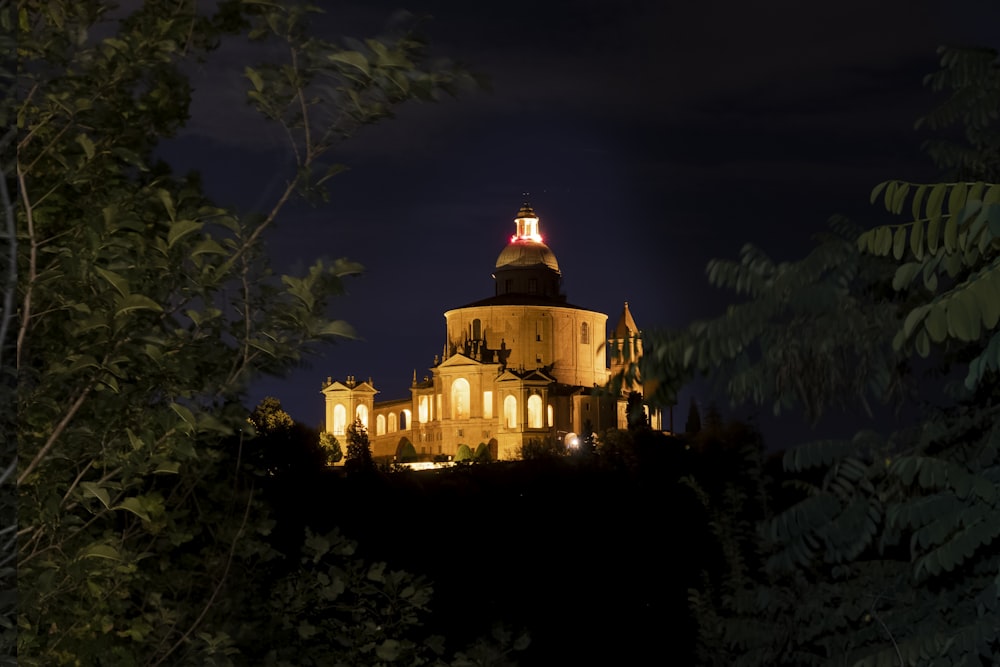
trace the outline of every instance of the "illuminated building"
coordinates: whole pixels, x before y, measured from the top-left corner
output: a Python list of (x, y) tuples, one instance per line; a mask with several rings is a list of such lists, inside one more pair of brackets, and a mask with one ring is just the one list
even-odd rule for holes
[[(352, 375), (340, 382), (329, 377), (323, 385), (326, 428), (344, 444), (346, 427), (357, 418), (366, 425), (375, 456), (394, 456), (410, 441), (419, 456), (454, 455), (463, 443), (475, 451), (480, 443), (486, 443), (494, 459), (517, 459), (522, 446), (531, 440), (573, 442), (589, 420), (594, 432), (625, 427), (625, 397), (609, 395), (601, 389), (620, 365), (608, 369), (607, 315), (566, 303), (557, 257), (542, 240), (538, 217), (526, 202), (515, 217), (516, 231), (498, 257), (494, 271), (495, 295), (445, 312), (447, 341), (440, 357), (435, 356), (431, 374), (418, 381), (414, 372), (409, 398), (376, 402), (372, 380), (359, 382)], [(612, 344), (635, 338), (639, 334), (627, 304), (611, 337)], [(652, 427), (659, 428), (657, 414)]]

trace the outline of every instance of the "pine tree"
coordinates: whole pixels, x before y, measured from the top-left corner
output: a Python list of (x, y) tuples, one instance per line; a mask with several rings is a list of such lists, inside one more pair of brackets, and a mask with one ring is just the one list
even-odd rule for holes
[(695, 400), (691, 398), (689, 410), (685, 426), (685, 433), (689, 435), (697, 434), (702, 428), (700, 413), (699, 409)]
[(347, 427), (347, 449), (345, 465), (349, 470), (355, 471), (372, 469), (374, 465), (370, 442), (367, 429), (359, 418)]

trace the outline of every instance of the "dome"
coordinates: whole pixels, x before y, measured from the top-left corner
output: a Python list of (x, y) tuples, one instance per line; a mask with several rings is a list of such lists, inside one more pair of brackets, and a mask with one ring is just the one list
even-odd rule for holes
[(512, 241), (502, 250), (496, 262), (496, 269), (522, 267), (545, 266), (559, 274), (559, 267), (553, 251), (543, 243), (529, 240), (517, 239)]

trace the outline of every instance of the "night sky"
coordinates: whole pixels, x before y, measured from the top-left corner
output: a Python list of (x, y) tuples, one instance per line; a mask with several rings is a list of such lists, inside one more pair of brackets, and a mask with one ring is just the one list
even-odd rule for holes
[[(323, 419), (321, 383), (327, 376), (373, 378), (381, 400), (407, 396), (413, 370), (422, 378), (445, 342), (444, 311), (492, 295), (494, 262), (514, 229), (513, 219), (527, 191), (546, 241), (558, 258), (569, 302), (607, 314), (612, 328), (626, 299), (641, 329), (677, 327), (718, 313), (733, 296), (708, 287), (703, 268), (714, 257), (734, 258), (743, 244), (751, 241), (779, 260), (801, 257), (832, 214), (845, 214), (865, 226), (887, 221), (884, 211), (868, 204), (870, 188), (886, 178), (933, 179), (936, 171), (918, 147), (926, 135), (913, 130), (914, 120), (936, 104), (921, 78), (936, 68), (938, 44), (1000, 46), (1000, 3), (987, 0), (844, 0), (836, 3), (707, 1), (468, 2), (413, 0), (404, 9), (431, 17), (423, 31), (437, 52), (489, 77), (493, 87), (436, 104), (410, 103), (393, 119), (365, 129), (330, 158), (351, 168), (333, 180), (329, 205), (288, 207), (267, 241), (276, 269), (283, 272), (307, 266), (318, 257), (348, 257), (365, 265), (365, 275), (347, 282), (348, 294), (334, 301), (330, 315), (351, 322), (364, 340), (327, 345), (304, 367), (284, 379), (260, 381), (251, 388), (250, 404), (269, 394), (278, 397), (294, 419), (316, 427)], [(289, 156), (278, 132), (257, 120), (245, 101), (244, 65), (256, 59), (247, 43), (231, 40), (192, 78), (196, 88), (190, 125), (161, 152), (181, 172), (197, 168), (215, 201), (247, 213), (269, 209), (288, 174)], [(320, 2), (328, 11), (314, 26), (322, 35), (366, 37), (382, 33), (400, 3), (369, 0), (355, 3)], [(681, 428), (691, 392), (682, 394), (675, 418)]]

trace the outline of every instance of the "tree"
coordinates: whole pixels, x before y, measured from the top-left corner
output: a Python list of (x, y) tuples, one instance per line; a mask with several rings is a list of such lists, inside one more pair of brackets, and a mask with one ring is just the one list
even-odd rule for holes
[(347, 448), (345, 466), (352, 471), (370, 470), (374, 468), (374, 464), (367, 429), (359, 419), (357, 419), (346, 428)]
[(477, 446), (473, 458), (478, 463), (487, 463), (491, 462), (491, 457), (488, 445), (484, 442), (480, 442)]
[[(841, 220), (806, 259), (777, 265), (755, 248), (746, 246), (739, 262), (711, 262), (709, 280), (750, 297), (717, 319), (648, 340), (640, 375), (670, 383), (669, 370), (682, 379), (698, 373), (721, 378), (734, 401), (771, 402), (776, 412), (798, 405), (813, 419), (834, 405), (915, 404), (916, 418), (894, 433), (863, 430), (848, 440), (819, 440), (786, 451), (783, 465), (805, 497), (778, 513), (759, 502), (760, 520), (744, 516), (719, 534), (729, 571), (690, 595), (700, 625), (704, 663), (747, 665), (856, 664), (995, 664), (1000, 656), (1000, 631), (996, 619), (1000, 557), (1000, 274), (1000, 184), (996, 183), (997, 110), (1000, 106), (1000, 67), (996, 51), (943, 49), (940, 71), (928, 79), (936, 89), (952, 88), (952, 97), (929, 118), (938, 126), (955, 121), (963, 123), (968, 145), (930, 150), (943, 168), (954, 169), (961, 181), (922, 184), (888, 180), (871, 193), (892, 215), (907, 214), (911, 219), (862, 232)], [(764, 565), (759, 570), (740, 566), (752, 558)], [(764, 474), (754, 467), (748, 481), (761, 481)]]
[(256, 407), (248, 419), (253, 425), (258, 435), (269, 435), (292, 429), (294, 422), (288, 413), (284, 411), (279, 400), (272, 397), (265, 397)]
[(584, 422), (580, 442), (580, 446), (577, 454), (588, 459), (596, 455), (597, 449), (597, 437), (593, 427), (593, 423), (588, 417)]
[(0, 279), (0, 395), (0, 502), (0, 657), (0, 664), (13, 664), (16, 651), (16, 544), (17, 520), (16, 489), (17, 447), (16, 369), (12, 363), (15, 353), (17, 278), (17, 238), (15, 209), (16, 185), (13, 177), (14, 147), (17, 130), (12, 121), (15, 102), (14, 87), (16, 64), (13, 55), (16, 51), (14, 11), (7, 1), (0, 4), (0, 53), (5, 54), (0, 61), (0, 87), (4, 92), (0, 98), (0, 174)]
[(649, 427), (642, 396), (639, 392), (633, 391), (628, 393), (626, 406), (627, 424), (629, 430), (641, 430)]
[(461, 462), (468, 461), (473, 459), (473, 452), (471, 448), (466, 444), (460, 444), (456, 452), (454, 459), (457, 462)]
[(335, 464), (339, 462), (343, 459), (343, 452), (340, 443), (336, 437), (331, 433), (324, 431), (320, 433), (319, 443), (326, 453), (327, 461), (328, 464)]
[[(262, 374), (279, 374), (299, 363), (315, 342), (352, 337), (351, 327), (328, 316), (329, 302), (361, 267), (346, 260), (316, 263), (301, 275), (273, 276), (260, 240), (295, 195), (322, 199), (324, 184), (338, 169), (322, 163), (337, 143), (363, 125), (388, 117), (406, 99), (429, 99), (454, 88), (466, 77), (449, 65), (430, 65), (418, 41), (406, 34), (346, 46), (306, 34), (311, 8), (228, 0), (209, 13), (193, 1), (148, 0), (117, 19), (97, 0), (27, 0), (19, 5), (17, 97), (3, 106), (5, 120), (17, 117), (16, 158), (2, 170), (16, 177), (18, 266), (16, 351), (19, 454), (18, 653), (20, 664), (233, 664), (259, 631), (247, 616), (257, 599), (265, 599), (274, 551), (265, 539), (272, 525), (255, 479), (239, 467), (247, 445), (243, 399), (248, 382)], [(177, 176), (153, 158), (160, 141), (175, 134), (189, 118), (190, 87), (185, 62), (208, 57), (223, 36), (241, 33), (270, 44), (261, 53), (280, 59), (244, 70), (253, 106), (285, 131), (296, 168), (265, 215), (244, 217), (216, 206), (204, 196), (197, 175)], [(331, 645), (331, 650), (346, 655), (358, 647)], [(7, 25), (12, 17), (4, 4), (0, 16)]]
[(701, 419), (699, 410), (694, 398), (691, 398), (689, 410), (685, 426), (685, 433), (693, 435), (698, 433), (701, 429)]

